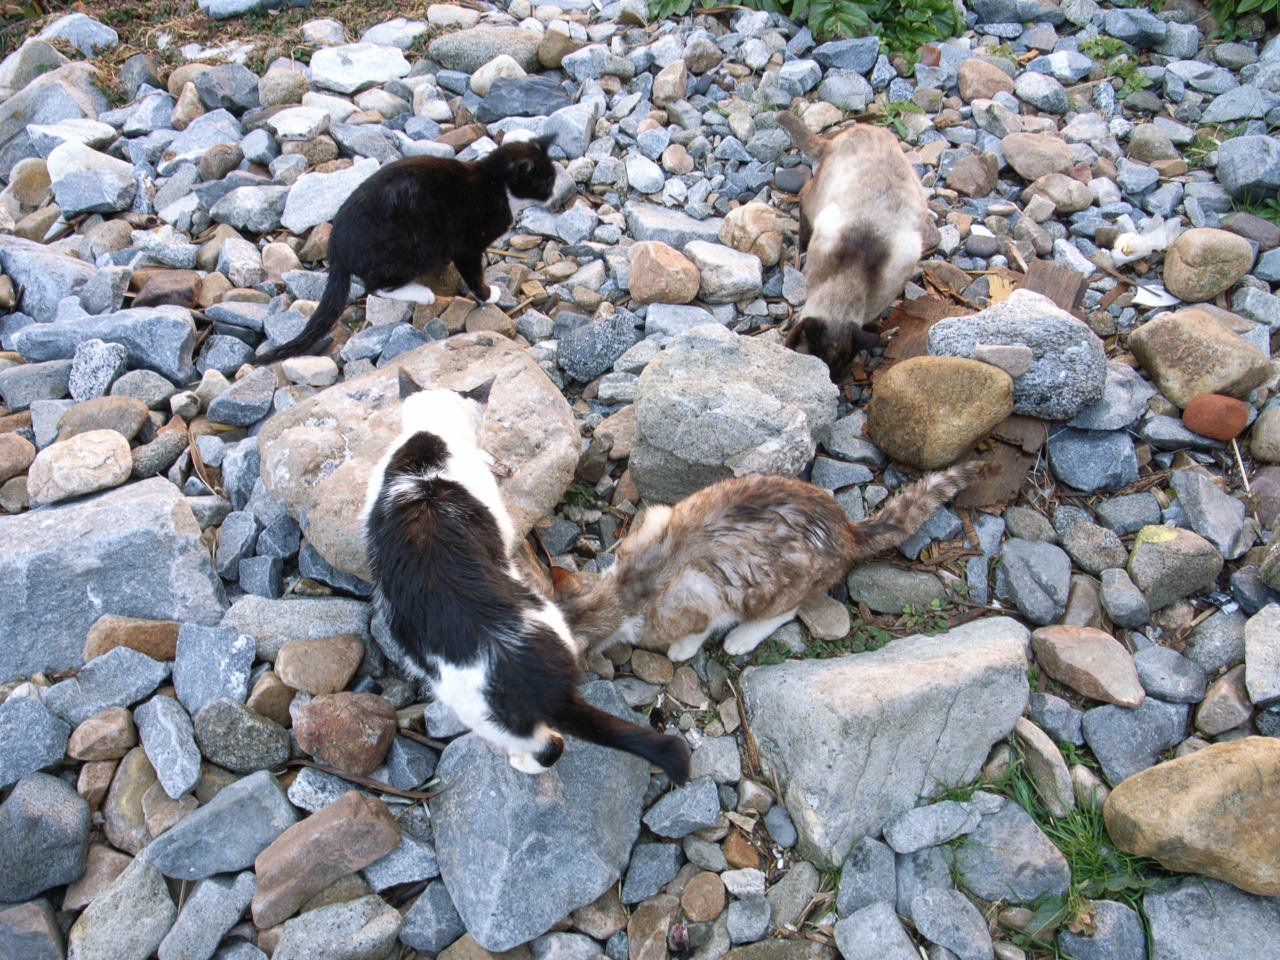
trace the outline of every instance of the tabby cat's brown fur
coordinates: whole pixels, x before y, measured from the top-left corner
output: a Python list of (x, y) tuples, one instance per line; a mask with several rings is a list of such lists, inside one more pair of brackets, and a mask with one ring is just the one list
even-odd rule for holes
[(560, 571), (556, 598), (575, 637), (593, 647), (619, 640), (652, 650), (666, 650), (673, 662), (691, 658), (710, 633), (732, 626), (723, 643), (727, 653), (744, 654), (796, 614), (797, 608), (834, 585), (857, 559), (900, 544), (927, 520), (936, 508), (989, 470), (986, 464), (968, 463), (929, 475), (903, 490), (872, 518), (851, 523), (830, 493), (799, 479), (774, 476), (733, 478), (718, 482), (670, 506), (650, 505), (618, 546), (614, 565), (589, 588)]

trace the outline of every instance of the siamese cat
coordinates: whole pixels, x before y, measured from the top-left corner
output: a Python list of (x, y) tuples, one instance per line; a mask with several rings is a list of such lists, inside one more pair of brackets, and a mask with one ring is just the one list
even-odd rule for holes
[(502, 291), (490, 289), (483, 276), (483, 251), (512, 226), (514, 209), (526, 202), (544, 202), (552, 196), (557, 171), (547, 155), (554, 136), (507, 141), (478, 161), (467, 162), (435, 157), (408, 157), (383, 166), (356, 188), (335, 214), (328, 250), (329, 274), (320, 302), (296, 338), (258, 355), (254, 363), (265, 364), (308, 352), (329, 332), (346, 307), (353, 276), (360, 278), (366, 289), (381, 296), (429, 304), (435, 301), (433, 291), (417, 281), (423, 274), (453, 262), (467, 285), (481, 302), (495, 303)]
[(719, 481), (671, 506), (649, 505), (617, 547), (615, 562), (591, 587), (583, 587), (571, 573), (555, 569), (556, 599), (574, 635), (591, 646), (605, 646), (618, 641), (665, 652), (675, 662), (690, 659), (710, 634), (731, 627), (724, 639), (724, 650), (731, 655), (746, 654), (797, 613), (798, 608), (839, 581), (855, 560), (900, 544), (925, 523), (934, 510), (991, 469), (987, 463), (967, 463), (929, 475), (902, 490), (874, 517), (858, 522), (849, 521), (831, 493), (799, 479), (779, 476), (750, 476)]
[(512, 554), (516, 536), (486, 455), (478, 445), (485, 405), (493, 380), (463, 395), (446, 389), (421, 389), (401, 370), (402, 430), (371, 475), (365, 505), (367, 545), (376, 598), (397, 648), (392, 657), (427, 680), (435, 697), (449, 706), (477, 734), (505, 750), (513, 767), (529, 774), (545, 771), (562, 755), (564, 732), (601, 745), (634, 753), (660, 766), (675, 783), (688, 780), (690, 755), (686, 741), (616, 717), (585, 702), (575, 690), (584, 678), (578, 651), (560, 610), (526, 583)]
[(885, 128), (859, 123), (827, 138), (813, 135), (796, 114), (780, 110), (777, 122), (814, 164), (815, 174), (800, 191), (799, 250), (807, 254), (803, 269), (807, 290), (806, 302), (786, 342), (798, 352), (817, 355), (827, 363), (833, 380), (843, 380), (860, 350), (869, 350), (880, 342), (876, 326), (881, 312), (898, 298), (917, 267), (924, 246), (924, 219), (928, 214), (925, 194), (916, 172), (903, 155), (894, 136)]

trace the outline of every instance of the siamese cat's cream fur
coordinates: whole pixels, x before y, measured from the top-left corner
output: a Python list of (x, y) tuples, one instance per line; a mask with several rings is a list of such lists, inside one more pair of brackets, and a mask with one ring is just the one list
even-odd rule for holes
[(800, 352), (822, 356), (835, 380), (843, 379), (860, 349), (870, 349), (880, 341), (875, 326), (882, 311), (900, 296), (922, 255), (927, 201), (919, 179), (892, 133), (881, 127), (858, 123), (828, 138), (813, 135), (798, 116), (782, 110), (777, 120), (813, 164), (816, 173), (801, 189), (799, 250), (807, 255), (803, 270), (808, 296), (797, 323), (788, 336), (787, 345)]

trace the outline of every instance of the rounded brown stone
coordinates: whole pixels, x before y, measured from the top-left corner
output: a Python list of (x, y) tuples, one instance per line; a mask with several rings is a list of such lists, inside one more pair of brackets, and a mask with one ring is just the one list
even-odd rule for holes
[(681, 906), (687, 919), (692, 922), (704, 922), (714, 920), (724, 909), (726, 897), (724, 883), (716, 873), (705, 871), (693, 877), (686, 886), (681, 897)]
[(1239, 399), (1217, 394), (1202, 394), (1192, 399), (1183, 412), (1182, 419), (1187, 428), (1200, 435), (1223, 441), (1227, 441), (1239, 436), (1247, 426), (1250, 410), (1249, 406)]
[(782, 229), (777, 213), (768, 205), (756, 200), (730, 211), (725, 217), (718, 235), (721, 242), (739, 251), (753, 254), (759, 258), (765, 267), (778, 264), (782, 251)]
[(338, 636), (314, 639), (300, 638), (286, 642), (279, 650), (275, 664), (275, 674), (289, 687), (316, 695), (333, 693), (343, 690), (354, 675), (364, 655), (364, 646), (359, 637), (348, 634)]
[(957, 83), (961, 97), (968, 103), (976, 99), (991, 99), (998, 92), (1014, 93), (1014, 81), (1005, 71), (993, 64), (977, 58), (969, 58), (962, 63), (957, 71)]
[(36, 455), (36, 448), (31, 442), (16, 433), (0, 433), (0, 483), (25, 473)]
[(139, 742), (137, 732), (131, 713), (125, 707), (111, 707), (85, 720), (72, 733), (67, 744), (67, 754), (76, 759), (87, 761), (116, 760), (122, 757)]
[(1156, 765), (1131, 776), (1113, 789), (1103, 808), (1107, 830), (1117, 848), (1128, 853), (1155, 858), (1167, 869), (1216, 877), (1257, 896), (1280, 897), (1280, 739), (1256, 736), (1212, 745), (1179, 758)]
[(289, 709), (295, 695), (295, 689), (286, 684), (272, 671), (266, 671), (256, 681), (246, 702), (247, 706), (284, 727), (292, 726), (292, 719)]
[(1146, 698), (1132, 657), (1117, 640), (1103, 631), (1086, 627), (1058, 625), (1039, 628), (1032, 633), (1032, 646), (1038, 665), (1052, 678), (1091, 698), (1127, 707), (1137, 707)]
[(1254, 257), (1252, 245), (1244, 238), (1224, 230), (1212, 228), (1193, 228), (1180, 235), (1170, 246), (1165, 256), (1163, 278), (1166, 289), (1174, 295), (1188, 302), (1200, 302), (1210, 300), (1239, 280), (1252, 266)]
[(994, 366), (967, 358), (919, 355), (894, 365), (881, 378), (868, 408), (867, 436), (893, 459), (921, 469), (932, 469), (950, 465), (1013, 412), (1013, 382), (1007, 373)]
[(176, 654), (176, 645), (180, 624), (174, 621), (153, 620), (108, 614), (104, 614), (89, 627), (83, 652), (83, 659), (87, 662), (119, 646), (129, 647), (158, 660), (172, 661)]
[(639, 304), (659, 303), (680, 304), (690, 303), (697, 295), (701, 279), (698, 268), (681, 253), (662, 241), (641, 241), (632, 245), (628, 252), (630, 293)]
[(759, 854), (741, 831), (735, 828), (730, 830), (722, 845), (722, 852), (730, 866), (737, 869), (748, 868), (759, 868), (760, 864)]
[(196, 306), (202, 284), (202, 279), (199, 273), (193, 270), (160, 270), (149, 274), (133, 302), (133, 307), (173, 305), (189, 308)]
[(366, 693), (341, 692), (317, 696), (312, 702), (298, 711), (294, 718), (294, 733), (300, 747), (319, 760), (346, 772), (361, 775), (371, 774), (383, 760), (393, 741), (397, 726), (397, 715), (390, 703), (382, 697)]
[(632, 673), (640, 679), (650, 683), (665, 685), (673, 679), (674, 669), (671, 660), (665, 655), (641, 649), (637, 649), (632, 652), (631, 661)]
[(64, 441), (79, 435), (98, 430), (111, 430), (122, 435), (127, 440), (133, 440), (146, 421), (150, 412), (146, 404), (137, 398), (121, 395), (109, 395), (84, 400), (74, 404), (64, 414), (58, 424), (58, 441)]

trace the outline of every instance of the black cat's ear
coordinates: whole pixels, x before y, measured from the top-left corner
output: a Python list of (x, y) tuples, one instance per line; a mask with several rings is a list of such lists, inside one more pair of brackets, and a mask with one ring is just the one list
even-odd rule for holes
[(472, 400), (480, 404), (482, 407), (487, 405), (492, 389), (497, 379), (496, 375), (479, 385), (460, 394), (467, 399)]
[(403, 400), (411, 395), (422, 391), (424, 387), (418, 383), (409, 375), (407, 371), (401, 368), (398, 375), (399, 393), (400, 400)]
[(555, 132), (535, 138), (532, 142), (537, 145), (542, 152), (546, 153), (556, 140), (557, 136)]

